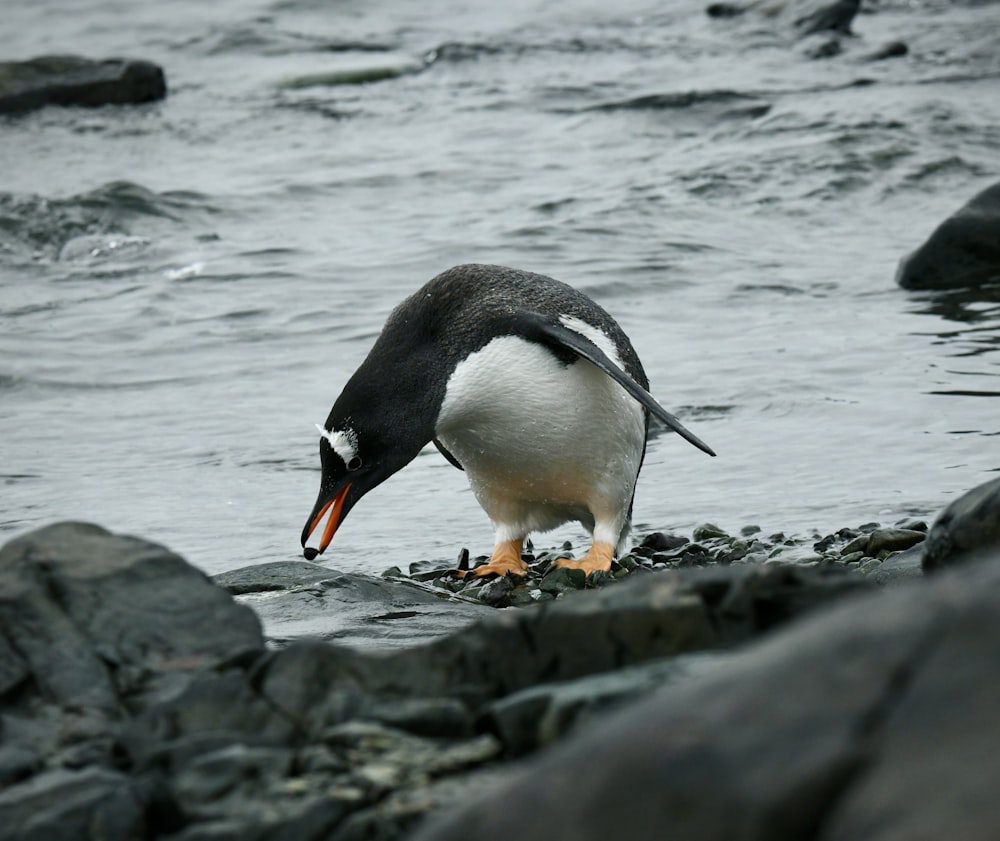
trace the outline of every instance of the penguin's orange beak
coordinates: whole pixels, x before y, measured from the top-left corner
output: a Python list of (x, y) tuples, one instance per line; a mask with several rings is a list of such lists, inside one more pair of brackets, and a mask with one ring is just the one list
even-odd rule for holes
[(302, 540), (303, 545), (317, 528), (329, 511), (329, 516), (318, 549), (318, 553), (322, 554), (330, 543), (337, 529), (342, 518), (346, 496), (351, 487), (351, 483), (347, 483), (344, 487), (339, 490), (334, 497), (318, 505), (318, 510), (315, 514), (303, 533)]

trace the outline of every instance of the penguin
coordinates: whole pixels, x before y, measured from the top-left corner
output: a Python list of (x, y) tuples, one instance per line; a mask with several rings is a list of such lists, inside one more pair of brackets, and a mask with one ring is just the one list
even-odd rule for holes
[[(650, 415), (711, 456), (716, 453), (650, 396), (647, 376), (632, 344), (617, 322), (592, 299), (569, 285), (543, 275), (501, 266), (469, 264), (456, 266), (436, 276), (393, 310), (365, 360), (349, 379), (319, 431), (322, 474), (318, 497), (300, 537), (307, 559), (324, 552), (347, 513), (367, 493), (408, 464), (430, 441), (453, 466), (465, 471), (473, 493), (493, 525), (495, 540), (491, 558), (470, 572), (475, 576), (527, 574), (522, 548), (527, 535), (576, 520), (592, 535), (592, 545), (581, 558), (559, 558), (554, 564), (592, 572), (610, 570), (614, 555), (622, 550), (629, 531), (636, 483), (645, 453)], [(326, 518), (318, 550), (305, 545)]]

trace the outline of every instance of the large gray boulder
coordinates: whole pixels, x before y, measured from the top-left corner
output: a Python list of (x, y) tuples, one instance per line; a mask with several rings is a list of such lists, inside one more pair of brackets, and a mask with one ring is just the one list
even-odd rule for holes
[(896, 275), (896, 282), (904, 288), (914, 290), (942, 290), (976, 288), (992, 283), (1000, 283), (1000, 181), (979, 193), (935, 229), (926, 242), (901, 262)]
[(995, 555), (1000, 549), (1000, 479), (996, 479), (977, 486), (954, 501), (940, 514), (931, 529), (924, 547), (922, 565), (925, 572), (932, 572), (951, 565), (967, 563), (985, 557)]
[[(526, 753), (602, 718), (609, 710), (711, 668), (717, 651), (737, 645), (830, 602), (876, 585), (842, 569), (804, 569), (773, 564), (637, 573), (630, 580), (526, 608), (495, 611), (457, 633), (415, 646), (380, 650), (299, 639), (278, 650), (266, 649), (257, 617), (230, 594), (165, 548), (87, 524), (56, 525), (16, 538), (0, 550), (0, 826), (5, 840), (170, 837), (177, 841), (300, 838), (402, 838), (429, 809), (446, 808), (494, 782), (506, 756)], [(307, 589), (317, 585), (326, 609), (369, 596), (382, 606), (386, 594), (366, 576), (356, 581), (320, 567), (244, 569), (227, 580), (234, 590), (282, 593), (283, 582), (298, 580)], [(387, 582), (419, 593), (407, 582)]]
[(49, 105), (93, 107), (110, 104), (135, 104), (163, 99), (167, 92), (163, 69), (149, 61), (112, 58), (100, 61), (72, 55), (51, 55), (18, 62), (0, 62), (0, 114), (30, 111)]
[(962, 577), (952, 575), (854, 600), (787, 629), (727, 660), (726, 666), (671, 686), (510, 773), (505, 783), (464, 804), (459, 813), (428, 824), (413, 841), (491, 841), (515, 837), (524, 841), (562, 837), (585, 841), (619, 837), (637, 841), (660, 839), (856, 839), (993, 839), (1000, 819), (994, 783), (1000, 773), (1000, 685), (995, 666), (1000, 658), (1000, 555), (973, 569)]

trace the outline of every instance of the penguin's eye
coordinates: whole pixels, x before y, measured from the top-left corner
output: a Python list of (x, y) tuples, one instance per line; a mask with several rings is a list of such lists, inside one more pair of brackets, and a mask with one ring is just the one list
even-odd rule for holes
[(355, 455), (348, 461), (346, 466), (349, 471), (354, 471), (358, 469), (362, 466), (363, 462), (360, 456)]

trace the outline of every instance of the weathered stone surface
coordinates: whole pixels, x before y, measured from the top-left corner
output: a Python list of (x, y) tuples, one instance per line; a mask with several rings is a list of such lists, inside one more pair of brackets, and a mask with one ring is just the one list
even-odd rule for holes
[(973, 561), (1000, 548), (1000, 478), (977, 486), (951, 503), (939, 516), (931, 528), (924, 548), (923, 569), (929, 572), (948, 566)]
[(361, 647), (415, 645), (460, 630), (476, 620), (491, 615), (492, 609), (479, 601), (423, 586), (418, 581), (346, 573), (308, 562), (275, 562), (236, 570), (216, 576), (214, 581), (234, 593), (239, 593), (239, 601), (253, 608), (263, 622), (266, 635), (273, 644), (283, 645), (294, 639), (310, 637)]
[[(256, 617), (221, 588), (162, 547), (86, 525), (64, 524), (23, 536), (0, 549), (0, 782), (0, 823), (14, 839), (96, 837), (169, 837), (176, 840), (313, 839), (401, 839), (429, 810), (462, 801), (469, 791), (492, 791), (504, 759), (606, 724), (608, 712), (668, 685), (682, 686), (709, 673), (729, 672), (728, 650), (823, 604), (875, 586), (840, 566), (806, 568), (773, 563), (650, 571), (521, 609), (499, 611), (471, 602), (484, 617), (456, 633), (412, 646), (348, 648), (309, 638), (267, 650)], [(335, 609), (368, 600), (384, 609), (388, 593), (429, 599), (449, 610), (466, 604), (418, 583), (346, 575), (312, 565), (242, 571), (227, 580), (247, 598), (311, 597)]]
[(1000, 283), (1000, 181), (982, 191), (935, 229), (926, 242), (901, 262), (896, 275), (896, 282), (904, 288), (940, 290), (979, 287), (989, 283)]
[(0, 113), (24, 112), (50, 105), (94, 107), (109, 104), (132, 104), (164, 99), (167, 91), (164, 73), (160, 67), (148, 61), (119, 59), (97, 61), (77, 56), (59, 55), (40, 57), (21, 62), (0, 62)]
[(1000, 771), (1000, 682), (989, 678), (1000, 655), (1000, 556), (961, 577), (952, 576), (853, 600), (728, 658), (726, 666), (667, 688), (514, 771), (504, 785), (464, 805), (459, 814), (427, 824), (414, 841), (574, 838), (578, 841), (619, 837), (640, 841), (671, 837), (704, 839), (847, 838), (888, 839), (993, 838), (1000, 819), (993, 782)]

